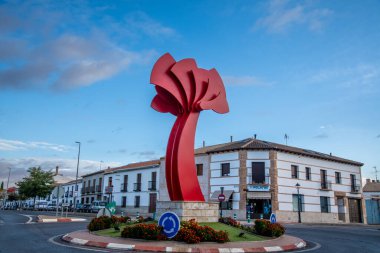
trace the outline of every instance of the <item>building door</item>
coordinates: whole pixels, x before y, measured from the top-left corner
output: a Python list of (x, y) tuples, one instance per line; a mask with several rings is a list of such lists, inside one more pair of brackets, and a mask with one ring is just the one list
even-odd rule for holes
[(372, 225), (376, 224), (380, 224), (380, 200), (377, 200), (367, 199), (365, 203), (366, 203), (367, 222)]
[(154, 213), (156, 210), (157, 195), (156, 193), (152, 193), (148, 196), (150, 196), (149, 199), (149, 208), (148, 212), (150, 213)]
[(338, 217), (340, 221), (344, 221), (345, 223), (345, 214), (344, 199), (340, 197), (341, 198), (337, 198), (338, 212)]
[(359, 199), (354, 199), (350, 198), (348, 199), (349, 203), (349, 208), (350, 222), (353, 223), (360, 223), (362, 222), (361, 205), (361, 200)]

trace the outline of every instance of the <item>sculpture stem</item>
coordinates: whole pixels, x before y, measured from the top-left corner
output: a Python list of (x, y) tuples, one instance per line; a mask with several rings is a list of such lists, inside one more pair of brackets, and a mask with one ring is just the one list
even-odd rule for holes
[(194, 143), (196, 128), (199, 116), (199, 112), (192, 112), (179, 115), (172, 129), (169, 139), (166, 155), (166, 177), (169, 195), (172, 201), (182, 201), (186, 199), (188, 201), (204, 201), (204, 197), (201, 190), (197, 177), (195, 166), (194, 149)]

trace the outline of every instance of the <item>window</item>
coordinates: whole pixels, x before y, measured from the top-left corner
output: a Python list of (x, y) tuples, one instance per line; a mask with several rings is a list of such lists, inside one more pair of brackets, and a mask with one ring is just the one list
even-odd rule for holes
[(123, 196), (122, 199), (122, 207), (126, 207), (126, 203), (127, 201), (126, 196)]
[(356, 175), (354, 174), (350, 174), (351, 188), (351, 192), (358, 192), (359, 190), (356, 184)]
[(112, 177), (109, 177), (108, 180), (108, 187), (112, 187)]
[(263, 184), (265, 184), (265, 163), (263, 162), (252, 162), (252, 183)]
[(305, 170), (306, 176), (306, 180), (311, 180), (311, 168), (310, 167), (306, 167)]
[(221, 165), (221, 169), (222, 175), (220, 176), (229, 176), (230, 172), (230, 163), (222, 163)]
[(321, 212), (324, 213), (329, 213), (330, 209), (329, 211), (329, 197), (325, 197), (321, 196), (320, 198)]
[(298, 172), (298, 166), (294, 165), (291, 165), (291, 174), (292, 178), (299, 178), (298, 175), (299, 170)]
[(203, 174), (203, 164), (196, 164), (197, 176), (202, 176)]
[(341, 184), (341, 173), (339, 172), (335, 172), (335, 183), (337, 184)]
[(327, 171), (325, 170), (320, 170), (321, 184), (321, 189), (329, 189), (329, 186), (327, 182)]
[(135, 206), (133, 207), (138, 208), (140, 207), (140, 196), (135, 196)]
[[(298, 194), (294, 194), (292, 195), (293, 211), (297, 211), (298, 213), (298, 209), (300, 206), (300, 211), (303, 212), (304, 210), (304, 195), (300, 194), (298, 199)], [(300, 203), (298, 202), (300, 199)]]

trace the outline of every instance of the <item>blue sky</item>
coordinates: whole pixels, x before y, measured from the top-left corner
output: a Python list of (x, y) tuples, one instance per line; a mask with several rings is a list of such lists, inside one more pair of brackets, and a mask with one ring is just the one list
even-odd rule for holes
[(13, 168), (11, 182), (23, 176), (28, 167), (41, 165), (45, 170), (59, 165), (65, 175), (73, 176), (76, 167), (77, 147), (75, 141), (82, 141), (80, 174), (112, 166), (164, 156), (168, 135), (175, 119), (173, 115), (159, 113), (150, 108), (150, 103), (155, 94), (154, 86), (149, 83), (150, 72), (155, 61), (164, 53), (170, 52), (175, 59), (195, 58), (199, 67), (208, 69), (216, 67), (224, 81), (231, 112), (222, 115), (209, 111), (202, 111), (197, 130), (196, 145), (200, 147), (204, 139), (207, 145), (229, 141), (230, 135), (236, 140), (258, 135), (259, 139), (283, 143), (285, 133), (290, 136), (289, 145), (311, 149), (363, 162), (363, 177), (374, 177), (373, 166), (380, 168), (380, 1), (115, 1), (111, 2), (95, 1), (1, 1), (0, 8), (0, 180), (5, 182), (9, 166)]

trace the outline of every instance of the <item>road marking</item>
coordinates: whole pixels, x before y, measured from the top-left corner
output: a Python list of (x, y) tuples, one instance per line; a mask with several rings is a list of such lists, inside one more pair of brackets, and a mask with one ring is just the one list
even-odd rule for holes
[(19, 214), (28, 218), (28, 221), (24, 223), (27, 224), (36, 223), (31, 221), (34, 219), (32, 217), (32, 215)]
[(272, 252), (283, 251), (283, 249), (281, 247), (277, 246), (274, 246), (270, 247), (265, 247), (263, 248), (267, 251), (265, 252)]
[(68, 245), (60, 243), (55, 241), (55, 239), (63, 236), (63, 234), (61, 235), (54, 236), (48, 239), (48, 243), (49, 242), (56, 245), (69, 248), (73, 248), (78, 249), (90, 251), (101, 252), (109, 252), (111, 251), (96, 249), (90, 248), (86, 248), (79, 246)]
[(108, 243), (107, 248), (116, 249), (129, 249), (131, 250), (136, 246), (132, 245), (122, 244), (114, 243)]
[(321, 248), (321, 244), (320, 244), (316, 242), (311, 241), (307, 241), (305, 242), (310, 242), (315, 244), (315, 245), (314, 247), (309, 249), (300, 250), (292, 251), (294, 252), (298, 252), (296, 253), (300, 252), (304, 252), (313, 251), (318, 249)]

